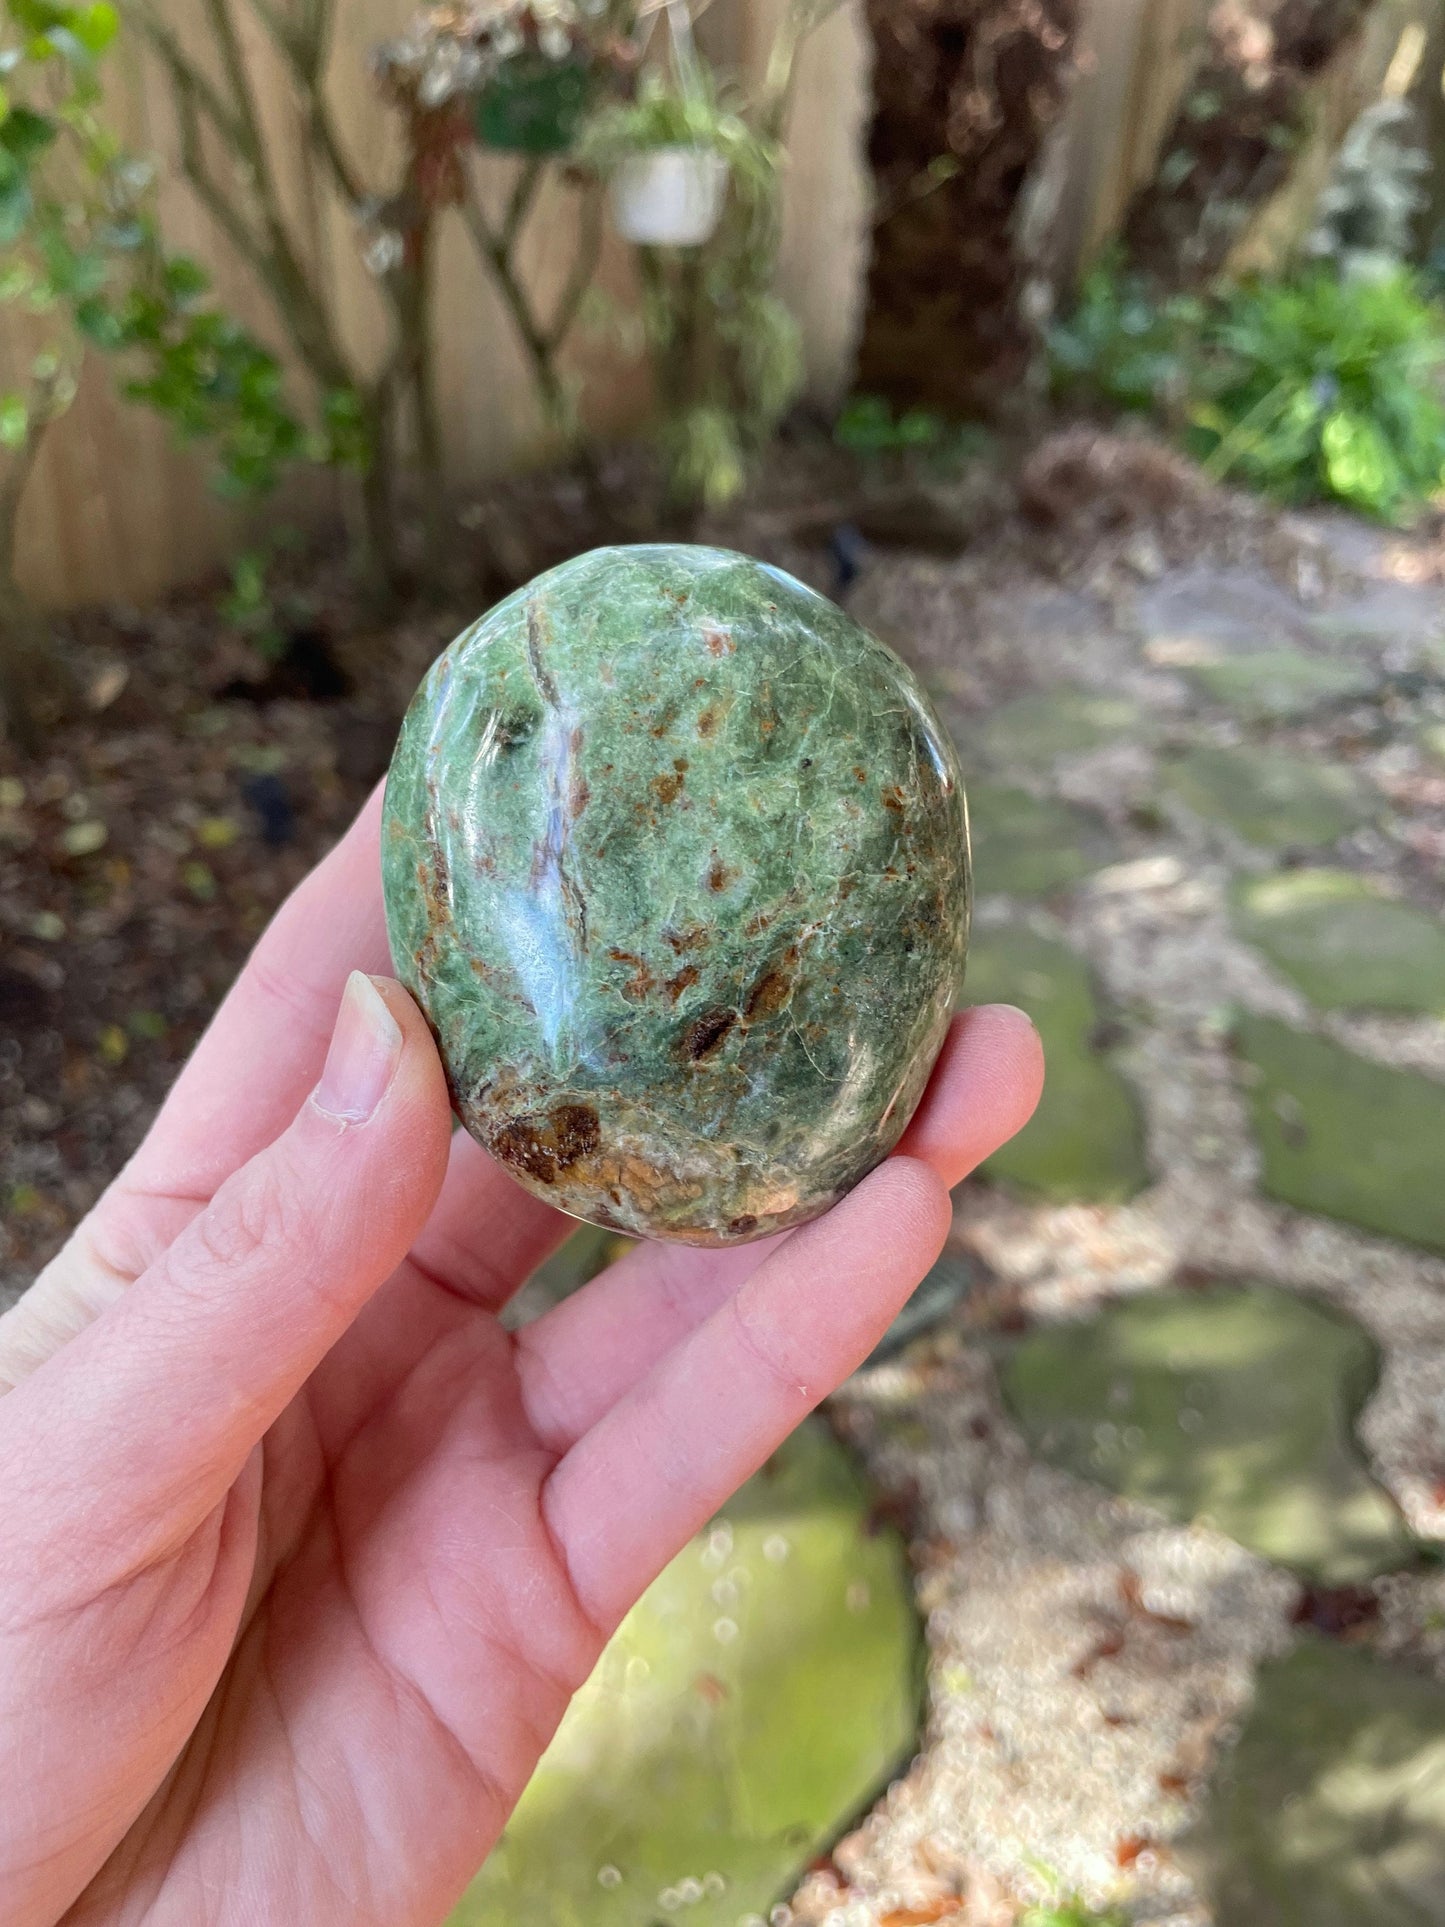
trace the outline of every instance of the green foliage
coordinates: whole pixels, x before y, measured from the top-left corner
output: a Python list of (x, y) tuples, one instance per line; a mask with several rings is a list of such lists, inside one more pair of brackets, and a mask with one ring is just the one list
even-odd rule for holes
[(114, 142), (97, 123), (98, 62), (116, 32), (115, 10), (107, 4), (61, 5), (52, 0), (7, 0), (0, 59), (0, 301), (34, 317), (57, 317), (58, 325), (31, 365), (27, 385), (0, 398), (0, 445), (24, 456), (47, 423), (65, 410), (75, 390), (76, 345), (58, 311), (93, 298), (105, 282), (112, 250), (127, 239), (133, 181), (118, 165)]
[(25, 397), (15, 390), (0, 396), (0, 445), (12, 451), (18, 450), (24, 445), (29, 428), (29, 408)]
[(746, 458), (735, 423), (724, 408), (701, 404), (686, 408), (663, 423), (660, 437), (673, 493), (682, 501), (699, 502), (709, 507), (725, 505), (740, 493), (746, 481)]
[(219, 606), (220, 614), (244, 636), (264, 659), (276, 660), (285, 652), (287, 627), (294, 627), (315, 615), (301, 600), (278, 589), (276, 566), (284, 554), (302, 547), (301, 531), (284, 524), (270, 532), (259, 546), (242, 552), (232, 563), (230, 585)]
[(1418, 278), (1404, 270), (1382, 278), (1341, 280), (1329, 270), (1309, 268), (1276, 280), (1252, 281), (1221, 289), (1208, 299), (1154, 297), (1144, 283), (1107, 264), (1089, 276), (1073, 314), (1051, 331), (1048, 345), (1054, 391), (1065, 402), (1161, 417), (1216, 480), (1228, 477), (1289, 503), (1334, 499), (1378, 520), (1400, 521), (1445, 484), (1445, 309), (1426, 295)]
[(1227, 296), (1212, 326), (1210, 383), (1193, 411), (1189, 445), (1216, 477), (1232, 474), (1251, 486), (1289, 501), (1335, 499), (1381, 520), (1397, 520), (1445, 483), (1445, 413), (1440, 382), (1445, 371), (1445, 312), (1420, 296), (1411, 276), (1403, 272), (1378, 280), (1340, 280), (1328, 272), (1313, 272), (1293, 281), (1244, 285)]
[(1122, 271), (1116, 258), (1108, 257), (1087, 274), (1072, 312), (1050, 329), (1047, 341), (1051, 381), (1055, 395), (1065, 403), (1126, 413), (1171, 413), (1189, 390), (1196, 369), (1199, 337), (1204, 318), (1204, 304), (1191, 296), (1156, 297), (1141, 278)]
[(114, 307), (88, 315), (87, 322), (105, 344), (125, 353), (137, 372), (122, 379), (125, 395), (165, 416), (185, 440), (211, 440), (217, 464), (217, 484), (223, 494), (243, 497), (269, 491), (289, 464), (312, 451), (312, 444), (286, 403), (281, 369), (274, 356), (222, 309), (203, 300), (209, 284), (192, 262), (167, 260), (144, 283), (130, 289)]
[(752, 95), (720, 84), (712, 71), (692, 54), (680, 62), (677, 80), (658, 64), (643, 72), (632, 101), (603, 108), (584, 133), (578, 152), (582, 159), (605, 173), (635, 154), (662, 146), (698, 146), (720, 155), (729, 165), (729, 189), (720, 225), (704, 246), (688, 250), (639, 248), (644, 338), (655, 379), (670, 492), (681, 505), (719, 506), (734, 498), (803, 384), (801, 330), (773, 288), (780, 236), (783, 134), (793, 61), (800, 44), (831, 10), (827, 0), (789, 0), (781, 13), (765, 81)]
[(69, 401), (80, 359), (88, 346), (118, 357), (121, 392), (163, 414), (184, 438), (210, 440), (223, 493), (246, 496), (271, 488), (286, 465), (307, 453), (329, 458), (333, 440), (326, 430), (308, 437), (287, 403), (280, 366), (273, 355), (210, 297), (210, 280), (197, 262), (164, 251), (152, 208), (152, 169), (124, 151), (101, 122), (102, 58), (117, 33), (118, 15), (105, 0), (72, 6), (60, 0), (5, 0), (4, 113), (0, 121), (0, 240), (6, 247), (0, 299), (52, 320), (54, 339), (32, 369), (31, 393), (0, 398), (0, 444), (17, 451)]
[(1387, 97), (1373, 102), (1355, 119), (1336, 157), (1332, 174), (1316, 206), (1314, 227), (1305, 244), (1307, 253), (1348, 277), (1376, 278), (1396, 272), (1413, 252), (1417, 219), (1429, 202), (1430, 157), (1420, 147), (1415, 107), (1407, 100)]
[(633, 100), (606, 105), (590, 122), (579, 143), (578, 159), (605, 173), (638, 152), (676, 146), (703, 148), (718, 154), (727, 161), (736, 176), (766, 190), (780, 162), (777, 147), (750, 124), (743, 99), (718, 85), (710, 70), (701, 66), (684, 86), (675, 83), (655, 68), (643, 73)]
[(932, 411), (917, 408), (896, 412), (885, 397), (858, 395), (848, 399), (835, 421), (833, 435), (836, 445), (866, 462), (894, 460), (921, 460), (926, 466), (947, 470), (961, 466), (987, 453), (993, 438), (978, 424), (952, 421)]

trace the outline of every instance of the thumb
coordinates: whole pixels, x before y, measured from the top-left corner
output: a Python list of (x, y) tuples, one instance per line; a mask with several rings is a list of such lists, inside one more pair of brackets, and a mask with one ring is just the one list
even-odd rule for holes
[[(451, 1120), (442, 1068), (420, 1012), (398, 983), (354, 973), (347, 984), (322, 1077), (282, 1135), (224, 1182), (210, 1203), (105, 1314), (0, 1403), (0, 1443), (27, 1459), (26, 1477), (52, 1498), (46, 1534), (54, 1542), (58, 1517), (67, 1520), (83, 1547), (89, 1522), (133, 1559), (164, 1548), (221, 1500), (258, 1441), (377, 1289), (402, 1261), (435, 1202), (447, 1164)], [(45, 1520), (48, 1507), (32, 1503), (26, 1514)]]

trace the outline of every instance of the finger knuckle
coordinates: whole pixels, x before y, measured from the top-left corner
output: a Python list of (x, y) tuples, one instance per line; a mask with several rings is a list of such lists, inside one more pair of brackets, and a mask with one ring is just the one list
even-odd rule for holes
[(815, 1396), (810, 1373), (806, 1366), (804, 1348), (790, 1345), (775, 1323), (750, 1315), (744, 1301), (745, 1294), (737, 1293), (731, 1301), (731, 1315), (737, 1342), (749, 1365), (765, 1379), (770, 1380), (789, 1397), (803, 1403), (811, 1403)]
[(297, 1242), (299, 1209), (293, 1187), (287, 1181), (287, 1172), (274, 1159), (266, 1158), (247, 1167), (233, 1179), (195, 1224), (199, 1260), (204, 1269), (228, 1273), (252, 1268), (264, 1255), (292, 1247)]

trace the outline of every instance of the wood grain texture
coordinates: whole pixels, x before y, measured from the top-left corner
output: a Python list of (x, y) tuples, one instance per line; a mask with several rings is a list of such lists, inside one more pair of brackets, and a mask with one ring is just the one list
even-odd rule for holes
[[(93, 359), (74, 407), (49, 435), (23, 506), (20, 533), (20, 579), (48, 607), (112, 600), (141, 602), (204, 573), (233, 548), (242, 520), (208, 492), (202, 456), (176, 446), (165, 424), (116, 398), (107, 366)], [(863, 111), (864, 34), (846, 17), (830, 24), (806, 58), (797, 112), (798, 157), (790, 173), (784, 287), (808, 329), (810, 375), (829, 393), (844, 386), (859, 302), (865, 239), (863, 169), (855, 148)], [(509, 320), (476, 263), (458, 217), (447, 216), (438, 248), (438, 392), (450, 477), (459, 487), (546, 452), (546, 434)], [(367, 361), (380, 354), (384, 313), (359, 252), (351, 213), (307, 170), (296, 98), (272, 50), (241, 6), (245, 52), (279, 156), (279, 187), (292, 234), (308, 259), (321, 261), (343, 338)], [(218, 292), (273, 346), (282, 338), (268, 304), (181, 180), (177, 131), (164, 78), (133, 35), (114, 60), (114, 116), (127, 142), (160, 161), (163, 224), (170, 243), (199, 257), (213, 272)], [(397, 124), (378, 103), (366, 65), (369, 49), (405, 24), (410, 0), (347, 0), (339, 15), (328, 91), (343, 141), (369, 182), (382, 186), (395, 171)], [(614, 431), (640, 418), (646, 407), (647, 381), (601, 334), (579, 331), (568, 354), (569, 373), (587, 383), (591, 424)], [(562, 286), (575, 232), (575, 197), (559, 184), (548, 187), (529, 227), (523, 256), (529, 285), (544, 296)], [(43, 341), (28, 323), (0, 314), (0, 388), (12, 385)], [(760, 44), (778, 0), (734, 0), (744, 58)], [(204, 59), (199, 0), (164, 0), (168, 16), (194, 58)], [(609, 241), (600, 275), (601, 288), (620, 301), (631, 294), (626, 248)], [(335, 484), (322, 477), (297, 493), (298, 515), (342, 507)], [(481, 161), (490, 194), (505, 196), (511, 164), (500, 159)]]

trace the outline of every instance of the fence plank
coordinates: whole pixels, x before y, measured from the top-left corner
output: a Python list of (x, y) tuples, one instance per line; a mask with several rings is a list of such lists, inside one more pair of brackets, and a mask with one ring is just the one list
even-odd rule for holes
[(1056, 129), (1044, 165), (1054, 185), (1046, 238), (1040, 250), (1051, 283), (1066, 289), (1119, 232), (1134, 194), (1158, 169), (1161, 145), (1200, 60), (1210, 0), (1084, 0), (1078, 39), (1078, 76), (1068, 106)]
[[(198, 455), (174, 447), (163, 424), (116, 400), (103, 365), (88, 369), (77, 403), (49, 437), (21, 515), (20, 574), (33, 596), (52, 605), (108, 598), (141, 601), (213, 564), (236, 539), (237, 518), (208, 496)], [(810, 384), (819, 397), (834, 398), (847, 387), (860, 320), (870, 236), (870, 185), (861, 150), (868, 105), (869, 41), (859, 0), (850, 0), (804, 50), (797, 80), (779, 288), (803, 322)], [(1068, 179), (1088, 185), (1070, 215), (1082, 252), (1110, 230), (1140, 173), (1150, 165), (1189, 70), (1189, 46), (1206, 0), (1087, 0), (1097, 54), (1093, 84), (1072, 110)], [(501, 304), (479, 269), (456, 216), (442, 223), (437, 291), (438, 385), (450, 477), (461, 487), (544, 450), (547, 442), (519, 346)], [(276, 57), (252, 22), (246, 33), (246, 52), (278, 148), (281, 196), (307, 258), (321, 259), (343, 336), (359, 354), (379, 355), (385, 326), (383, 307), (360, 256), (352, 213), (306, 177), (297, 103)], [(273, 345), (282, 339), (264, 298), (179, 178), (177, 132), (165, 83), (149, 56), (132, 45), (117, 60), (116, 114), (126, 138), (161, 160), (163, 226), (174, 244), (198, 255), (214, 272), (218, 293)], [(369, 181), (383, 186), (394, 173), (399, 130), (376, 98), (366, 61), (371, 46), (403, 25), (411, 0), (348, 0), (341, 9), (328, 93), (342, 136)], [(568, 365), (587, 377), (595, 425), (615, 430), (637, 419), (645, 405), (646, 379), (596, 333), (574, 343)], [(564, 274), (575, 230), (571, 194), (554, 183), (536, 213), (524, 247), (531, 286), (554, 291)], [(783, 0), (721, 0), (705, 21), (709, 42), (754, 69), (769, 43)], [(25, 362), (26, 332), (7, 315), (0, 324), (0, 381)], [(162, 0), (179, 34), (199, 54), (201, 0)], [(624, 302), (631, 287), (625, 249), (613, 244), (604, 255), (601, 287)], [(508, 163), (483, 162), (499, 192)]]
[[(117, 399), (104, 363), (91, 363), (73, 408), (49, 433), (24, 503), (19, 534), (19, 573), (30, 594), (49, 607), (111, 598), (139, 602), (208, 568), (237, 540), (238, 520), (207, 491), (201, 455), (176, 447), (165, 424)], [(862, 170), (853, 148), (861, 112), (862, 51), (858, 26), (844, 19), (831, 24), (809, 55), (799, 118), (808, 148), (788, 184), (787, 290), (809, 327), (810, 368), (832, 390), (842, 382), (860, 282)], [(461, 222), (451, 214), (441, 224), (436, 295), (439, 400), (450, 479), (462, 486), (545, 451), (546, 435), (513, 325), (473, 256)], [(308, 260), (322, 262), (339, 328), (351, 350), (370, 364), (383, 351), (385, 312), (359, 252), (353, 213), (307, 176), (298, 104), (279, 60), (245, 7), (237, 7), (247, 60), (275, 149), (280, 196), (296, 242)], [(284, 340), (266, 300), (180, 178), (178, 133), (164, 76), (132, 37), (114, 60), (112, 112), (126, 142), (160, 161), (162, 223), (170, 243), (200, 257), (214, 273), (217, 293), (274, 347)], [(396, 119), (379, 106), (366, 64), (370, 48), (405, 23), (409, 0), (348, 0), (340, 15), (327, 92), (342, 138), (369, 183), (382, 188), (395, 177), (400, 138)], [(569, 350), (569, 373), (588, 382), (595, 425), (615, 431), (637, 419), (645, 405), (646, 379), (594, 330)], [(575, 237), (575, 196), (553, 182), (536, 210), (522, 251), (528, 283), (546, 299), (562, 286)], [(0, 324), (0, 382), (8, 386), (28, 364), (40, 339), (30, 325), (7, 313)], [(165, 0), (167, 15), (189, 50), (205, 64), (199, 0)], [(605, 253), (599, 286), (620, 303), (631, 297), (626, 250), (614, 242)], [(501, 158), (480, 162), (491, 191), (504, 194), (512, 164)], [(777, 0), (737, 0), (745, 33)], [(843, 94), (850, 95), (848, 116), (835, 111)]]

